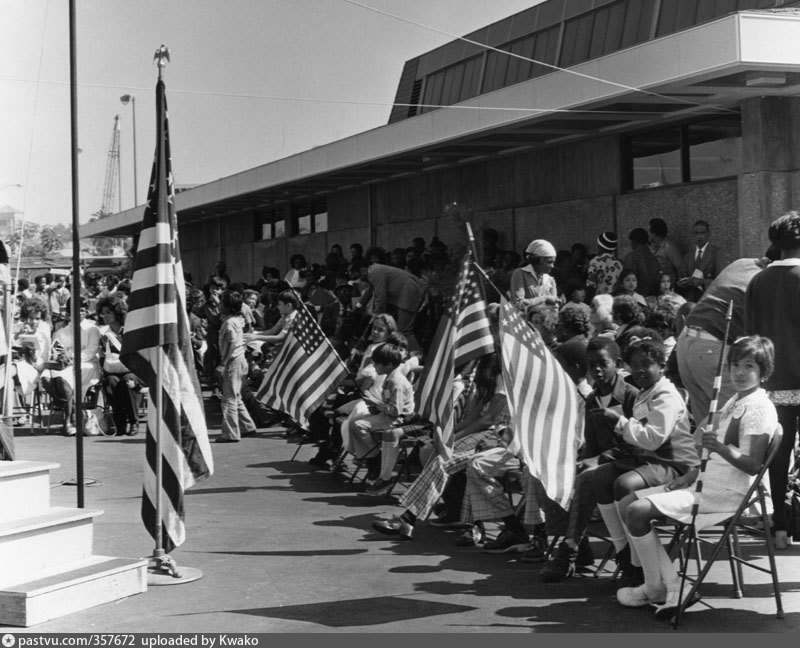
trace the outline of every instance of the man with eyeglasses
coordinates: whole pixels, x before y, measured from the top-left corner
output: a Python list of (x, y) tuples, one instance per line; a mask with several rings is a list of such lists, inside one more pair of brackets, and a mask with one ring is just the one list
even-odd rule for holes
[(679, 270), (676, 291), (689, 301), (697, 302), (705, 290), (716, 277), (719, 272), (719, 249), (709, 242), (710, 226), (708, 222), (703, 220), (697, 220), (693, 226), (695, 244), (689, 252), (684, 256)]

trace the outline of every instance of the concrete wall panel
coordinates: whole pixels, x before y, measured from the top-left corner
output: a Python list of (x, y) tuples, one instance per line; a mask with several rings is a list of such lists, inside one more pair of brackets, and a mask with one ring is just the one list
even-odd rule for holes
[(492, 228), (498, 231), (499, 235), (499, 239), (498, 244), (499, 248), (505, 250), (516, 249), (514, 234), (514, 218), (512, 209), (504, 209), (506, 210), (491, 211), (472, 214), (471, 220), (475, 238), (480, 254), (482, 253), (481, 246), (482, 236), (485, 229)]
[(377, 244), (385, 249), (390, 250), (396, 247), (409, 247), (415, 237), (420, 237), (424, 238), (427, 244), (435, 234), (435, 223), (433, 219), (428, 220), (402, 223), (389, 223), (380, 225), (377, 229)]
[[(227, 273), (233, 282), (241, 282), (247, 284), (254, 284), (260, 274), (260, 265), (254, 269), (254, 247), (252, 243), (241, 243), (241, 244), (225, 246), (225, 261), (227, 268)], [(205, 274), (207, 278), (213, 271), (213, 262), (208, 264), (208, 268)]]
[(327, 233), (328, 237), (328, 251), (335, 244), (339, 244), (342, 248), (345, 258), (349, 260), (350, 257), (349, 252), (350, 245), (354, 243), (360, 243), (363, 247), (365, 251), (369, 246), (369, 230), (365, 227), (352, 228), (335, 230), (331, 230)]
[(279, 238), (275, 239), (258, 241), (253, 244), (253, 274), (256, 280), (261, 275), (262, 266), (278, 267), (283, 277), (288, 270), (286, 259), (286, 239)]
[(568, 201), (556, 203), (518, 208), (514, 209), (514, 225), (516, 236), (516, 251), (522, 254), (528, 243), (532, 240), (542, 238), (550, 241), (558, 250), (569, 249), (572, 244), (579, 242), (587, 246), (590, 252), (595, 252), (597, 235), (606, 230), (614, 229), (615, 216), (614, 211), (614, 198), (609, 196), (599, 198)]
[(286, 250), (286, 260), (282, 269), (284, 273), (288, 271), (290, 257), (295, 254), (301, 254), (305, 257), (308, 264), (315, 263), (323, 264), (329, 249), (327, 241), (327, 232), (319, 233), (300, 236), (288, 239)]
[[(648, 228), (649, 218), (660, 217), (667, 223), (671, 237), (685, 254), (693, 244), (692, 225), (697, 219), (707, 220), (711, 227), (711, 241), (722, 250), (724, 264), (746, 254), (756, 254), (755, 250), (741, 250), (739, 242), (738, 204), (738, 184), (736, 178), (720, 181), (685, 185), (631, 193), (620, 196), (618, 206), (618, 234), (621, 242), (627, 240), (628, 231), (636, 227)], [(622, 256), (626, 250), (622, 244), (619, 251)]]

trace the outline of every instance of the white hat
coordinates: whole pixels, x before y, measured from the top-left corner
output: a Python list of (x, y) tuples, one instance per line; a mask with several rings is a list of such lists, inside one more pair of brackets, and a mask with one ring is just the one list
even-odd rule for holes
[(550, 242), (543, 239), (538, 239), (532, 241), (526, 248), (525, 253), (531, 255), (538, 257), (556, 257), (556, 250)]

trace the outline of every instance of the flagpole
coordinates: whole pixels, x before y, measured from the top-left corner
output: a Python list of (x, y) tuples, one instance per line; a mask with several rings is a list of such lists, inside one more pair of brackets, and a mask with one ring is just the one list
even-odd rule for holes
[[(15, 460), (14, 439), (14, 433), (12, 417), (13, 408), (12, 403), (13, 393), (11, 373), (11, 361), (4, 364), (3, 373), (3, 392), (2, 415), (0, 419), (0, 459), (11, 461)], [(11, 348), (11, 328), (12, 312), (11, 285), (5, 287), (3, 298), (3, 326), (6, 334), (7, 360), (10, 356)]]
[(81, 331), (79, 323), (80, 303), (79, 207), (78, 160), (77, 80), (76, 25), (75, 0), (69, 0), (70, 80), (71, 163), (72, 205), (73, 273), (71, 303), (73, 334), (73, 360), (75, 387), (74, 393), (75, 403), (76, 433), (76, 458), (77, 508), (84, 508), (84, 459), (83, 438), (84, 434), (82, 400), (81, 365), (80, 357), (81, 341)]
[[(156, 89), (157, 141), (150, 188), (143, 216), (141, 245), (170, 250), (172, 271), (159, 272), (154, 281), (146, 271), (155, 265), (151, 258), (142, 259), (142, 249), (137, 251), (128, 315), (120, 355), (131, 371), (142, 379), (149, 389), (150, 399), (147, 416), (146, 460), (141, 518), (156, 544), (148, 561), (147, 586), (181, 584), (202, 578), (202, 571), (189, 567), (179, 568), (169, 553), (184, 541), (183, 491), (194, 483), (194, 479), (213, 474), (212, 458), (208, 447), (205, 420), (184, 422), (184, 413), (188, 419), (202, 414), (202, 402), (193, 367), (182, 365), (185, 321), (180, 318), (185, 299), (182, 280), (178, 269), (180, 265), (169, 150), (166, 104), (162, 74), (171, 53), (163, 44), (156, 52), (154, 59), (158, 66), (158, 79)], [(154, 304), (162, 305), (167, 315), (160, 317), (143, 316), (142, 312)], [(176, 480), (165, 487), (164, 480), (173, 457), (176, 462)], [(184, 446), (188, 438), (198, 442), (188, 451)], [(177, 498), (174, 510), (170, 506), (173, 495)], [(169, 310), (174, 305), (175, 319), (170, 317)], [(190, 484), (186, 477), (186, 470), (192, 473)], [(154, 324), (159, 328), (157, 332), (148, 329)], [(152, 291), (143, 297), (145, 286)], [(170, 433), (173, 425), (175, 437)]]
[[(161, 514), (163, 505), (162, 500), (163, 467), (162, 454), (162, 415), (163, 411), (162, 394), (162, 363), (163, 341), (159, 339), (159, 344), (156, 350), (156, 393), (150, 395), (154, 400), (156, 412), (156, 428), (155, 432), (156, 440), (156, 500), (155, 504), (156, 528), (155, 548), (153, 554), (154, 560), (158, 566), (164, 559), (165, 553), (163, 547), (163, 527)], [(162, 81), (162, 71), (166, 64), (164, 58), (159, 56), (157, 51), (156, 58), (158, 73), (158, 82)], [(163, 115), (158, 117), (163, 120)]]

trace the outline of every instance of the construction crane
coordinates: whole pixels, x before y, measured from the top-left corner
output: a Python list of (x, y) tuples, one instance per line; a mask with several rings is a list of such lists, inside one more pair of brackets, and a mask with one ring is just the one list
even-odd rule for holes
[(102, 203), (99, 214), (100, 217), (109, 216), (113, 211), (113, 205), (116, 194), (118, 201), (118, 211), (121, 211), (121, 187), (118, 193), (118, 187), (120, 171), (120, 116), (116, 115), (114, 119), (114, 124), (108, 152)]

